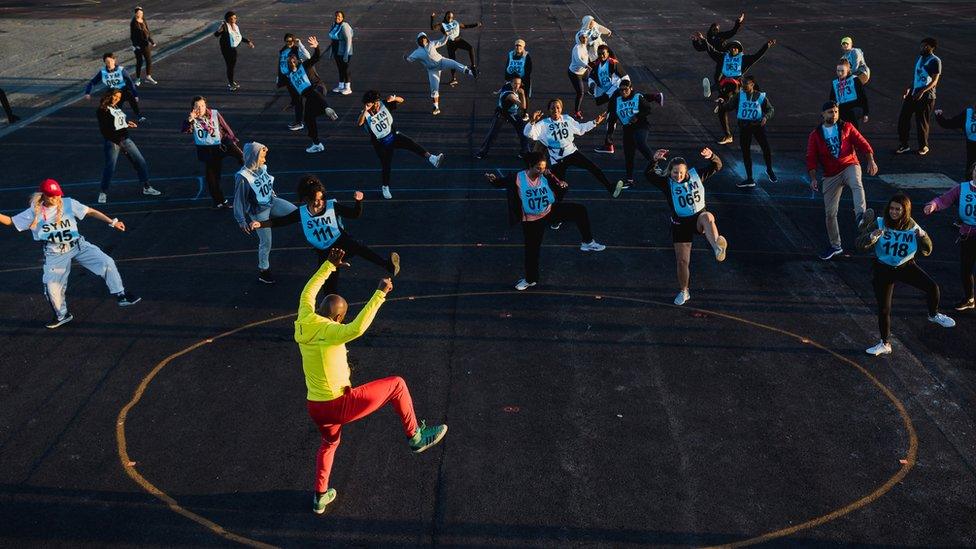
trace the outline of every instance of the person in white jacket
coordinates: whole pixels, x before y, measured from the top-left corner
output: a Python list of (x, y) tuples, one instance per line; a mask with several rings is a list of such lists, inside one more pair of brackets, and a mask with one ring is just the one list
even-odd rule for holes
[(419, 61), (427, 71), (429, 80), (433, 105), (432, 115), (440, 115), (439, 102), (439, 90), (441, 70), (458, 70), (472, 77), (477, 77), (477, 70), (466, 66), (452, 59), (445, 58), (436, 50), (446, 44), (448, 39), (446, 35), (437, 40), (431, 41), (425, 33), (421, 32), (417, 36), (418, 47), (412, 52), (403, 58), (409, 62)]
[(598, 47), (605, 44), (602, 36), (609, 36), (612, 34), (610, 29), (596, 22), (592, 15), (585, 15), (581, 21), (581, 27), (576, 35), (577, 43), (580, 36), (585, 36), (588, 55), (588, 62), (596, 61), (598, 55)]
[(588, 58), (588, 52), (586, 44), (587, 38), (586, 34), (578, 33), (576, 36), (576, 43), (571, 51), (570, 65), (567, 72), (569, 79), (575, 90), (575, 97), (573, 115), (579, 123), (583, 121), (582, 104), (583, 98), (587, 85), (587, 76), (590, 69)]

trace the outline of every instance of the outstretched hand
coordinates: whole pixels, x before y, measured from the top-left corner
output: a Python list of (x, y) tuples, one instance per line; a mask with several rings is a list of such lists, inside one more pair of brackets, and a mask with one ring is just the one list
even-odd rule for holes
[(542, 112), (538, 110), (533, 112), (530, 119), (531, 123), (535, 123), (542, 119)]
[(923, 212), (927, 215), (931, 215), (934, 211), (935, 213), (935, 205), (933, 202), (928, 202), (923, 208)]
[(384, 278), (379, 281), (378, 287), (377, 285), (377, 290), (387, 294), (392, 291), (393, 287), (392, 278)]
[(603, 112), (598, 115), (594, 121), (595, 124), (598, 125), (602, 124), (607, 118), (607, 113)]
[(664, 149), (658, 149), (654, 154), (653, 159), (654, 157), (655, 162), (667, 158), (669, 151), (670, 150)]
[(487, 172), (484, 175), (486, 180), (490, 183), (494, 183), (498, 178), (496, 174)]
[(771, 40), (767, 41), (767, 45), (768, 47), (772, 47), (776, 45), (777, 41), (776, 39), (769, 39)]
[(354, 200), (356, 201), (360, 201), (364, 199), (364, 194), (360, 191), (355, 191), (354, 196)]
[(308, 45), (313, 49), (318, 48), (319, 44), (317, 37), (313, 36), (308, 36), (307, 41)]
[(346, 252), (340, 248), (334, 247), (330, 251), (328, 257), (328, 261), (338, 269), (341, 266), (348, 266), (348, 263), (344, 263), (343, 260)]
[(711, 159), (714, 155), (713, 151), (710, 148), (706, 147), (701, 150), (700, 153), (701, 156), (706, 159)]
[(744, 17), (745, 17), (744, 13), (742, 13), (738, 16), (737, 21), (738, 23), (742, 23), (744, 21)]

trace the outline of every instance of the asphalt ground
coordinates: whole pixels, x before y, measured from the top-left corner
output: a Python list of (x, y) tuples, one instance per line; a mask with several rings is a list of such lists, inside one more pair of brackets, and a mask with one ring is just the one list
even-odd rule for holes
[[(130, 166), (122, 159), (105, 212), (127, 222), (125, 234), (85, 221), (81, 232), (116, 259), (127, 288), (145, 298), (138, 306), (120, 310), (99, 279), (76, 265), (67, 294), (74, 322), (52, 333), (41, 287), (38, 244), (9, 230), (0, 242), (0, 346), (0, 544), (7, 546), (207, 546), (240, 543), (288, 546), (682, 546), (765, 542), (785, 546), (964, 546), (976, 544), (974, 316), (947, 310), (961, 295), (952, 213), (918, 219), (935, 239), (935, 253), (919, 262), (943, 287), (943, 307), (959, 324), (948, 331), (926, 321), (922, 295), (899, 286), (892, 315), (895, 354), (875, 360), (862, 352), (878, 340), (868, 256), (856, 255), (825, 263), (815, 257), (824, 244), (823, 205), (803, 183), (802, 151), (828, 90), (840, 37), (851, 34), (871, 65), (872, 120), (865, 128), (883, 173), (960, 172), (964, 161), (963, 136), (935, 128), (928, 157), (892, 155), (901, 89), (910, 75), (920, 37), (936, 36), (945, 69), (936, 104), (952, 115), (970, 102), (974, 5), (965, 3), (809, 2), (693, 3), (569, 1), (521, 5), (472, 2), (456, 8), (459, 19), (487, 24), (462, 35), (477, 48), (484, 76), (443, 90), (441, 117), (430, 117), (425, 74), (401, 60), (437, 3), (353, 2), (343, 7), (356, 30), (352, 96), (333, 99), (340, 121), (321, 123), (326, 152), (308, 156), (303, 132), (288, 132), (288, 97), (270, 82), (282, 33), (324, 36), (333, 7), (311, 2), (236, 3), (242, 26), (259, 47), (240, 53), (238, 93), (227, 93), (216, 40), (192, 45), (155, 68), (160, 86), (140, 89), (148, 122), (132, 133), (164, 198), (142, 197)], [(608, 40), (641, 89), (664, 91), (668, 101), (652, 115), (651, 145), (689, 156), (710, 145), (728, 165), (708, 186), (707, 204), (730, 243), (729, 258), (718, 265), (702, 240), (695, 241), (689, 306), (671, 306), (676, 286), (666, 207), (659, 192), (643, 183), (612, 201), (588, 175), (570, 171), (570, 199), (586, 204), (604, 253), (581, 254), (572, 226), (547, 233), (540, 286), (521, 294), (511, 288), (522, 273), (521, 231), (507, 227), (504, 196), (483, 183), (482, 171), (517, 169), (515, 138), (503, 130), (489, 159), (472, 159), (487, 129), (506, 53), (515, 37), (526, 38), (535, 63), (533, 106), (555, 96), (572, 99), (564, 68), (580, 16), (591, 13), (615, 32)], [(346, 223), (351, 233), (383, 253), (400, 251), (404, 270), (367, 336), (349, 345), (354, 384), (395, 374), (407, 379), (420, 418), (451, 425), (444, 443), (419, 456), (409, 454), (394, 416), (387, 409), (344, 429), (331, 481), (340, 495), (325, 517), (308, 512), (318, 434), (305, 412), (303, 379), (291, 324), (299, 291), (317, 264), (295, 227), (276, 230), (272, 258), (276, 286), (256, 281), (256, 239), (240, 233), (228, 212), (210, 211), (191, 141), (176, 131), (195, 94), (207, 95), (243, 140), (265, 143), (278, 191), (289, 199), (301, 173), (317, 173), (340, 201), (359, 188), (368, 194), (364, 218)], [(686, 38), (715, 19), (727, 26), (741, 9), (748, 13), (740, 38), (751, 52), (772, 36), (780, 43), (752, 70), (778, 110), (768, 129), (780, 182), (742, 191), (733, 185), (743, 177), (738, 146), (713, 145), (720, 132), (699, 84), (713, 66)], [(0, 210), (18, 212), (40, 178), (56, 177), (70, 196), (94, 206), (103, 153), (92, 104), (77, 103), (0, 139), (4, 162)], [(359, 93), (371, 87), (407, 97), (396, 125), (430, 150), (448, 154), (440, 171), (402, 152), (396, 158), (391, 202), (379, 197), (378, 162), (355, 120)], [(356, 259), (339, 288), (351, 303), (367, 299), (382, 272)], [(624, 155), (596, 158), (601, 129), (576, 142), (615, 177), (622, 173)], [(878, 208), (895, 189), (867, 177), (869, 205)], [(850, 199), (845, 198), (840, 219), (846, 245), (854, 244)], [(81, 6), (70, 15), (99, 17), (100, 6)], [(328, 59), (318, 69), (330, 84), (336, 72)], [(193, 2), (170, 2), (169, 10), (194, 10)], [(917, 206), (934, 194), (911, 191)]]

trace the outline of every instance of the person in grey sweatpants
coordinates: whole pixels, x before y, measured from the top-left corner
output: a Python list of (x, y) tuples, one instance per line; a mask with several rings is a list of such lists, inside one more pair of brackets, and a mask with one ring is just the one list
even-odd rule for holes
[(277, 197), (273, 187), (274, 179), (268, 172), (266, 162), (268, 148), (259, 142), (246, 143), (243, 149), (244, 165), (235, 175), (235, 195), (233, 209), (234, 216), (242, 231), (247, 234), (256, 233), (259, 239), (258, 254), (259, 281), (269, 284), (276, 282), (271, 273), (269, 260), (272, 243), (272, 232), (270, 228), (251, 229), (251, 221), (259, 222), (288, 215), (297, 209), (293, 203)]

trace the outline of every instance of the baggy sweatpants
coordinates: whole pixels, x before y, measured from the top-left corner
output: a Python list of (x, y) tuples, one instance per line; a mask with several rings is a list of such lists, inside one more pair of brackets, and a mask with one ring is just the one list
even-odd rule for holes
[(45, 294), (52, 308), (59, 318), (63, 318), (68, 312), (66, 300), (66, 289), (71, 268), (72, 260), (77, 260), (80, 265), (104, 279), (111, 294), (117, 294), (124, 291), (123, 283), (114, 261), (97, 246), (81, 238), (76, 246), (68, 251), (61, 253), (45, 253), (45, 262), (42, 279), (45, 289)]

